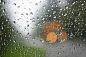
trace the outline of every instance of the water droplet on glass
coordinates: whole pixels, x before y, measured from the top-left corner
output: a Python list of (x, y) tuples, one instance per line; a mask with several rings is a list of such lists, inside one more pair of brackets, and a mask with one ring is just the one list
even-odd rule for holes
[(83, 45), (79, 44), (80, 47), (83, 47), (81, 46)]
[(85, 38), (82, 40), (85, 41)]
[(64, 16), (67, 16), (67, 14), (66, 12)]
[(16, 5), (16, 3), (13, 3), (13, 5)]
[(24, 15), (22, 12), (21, 15)]
[(44, 40), (44, 39), (40, 39), (40, 40), (43, 44)]
[(33, 15), (33, 12), (30, 12), (30, 15)]
[(42, 7), (45, 9), (45, 6)]
[(45, 20), (45, 18), (42, 18), (42, 20)]
[(29, 27), (29, 24), (26, 26)]
[(85, 4), (80, 4), (83, 6)]
[(58, 52), (58, 54), (61, 54), (61, 52)]
[(28, 15), (28, 13), (25, 14)]
[(62, 10), (62, 8), (59, 9)]
[(13, 21), (13, 25), (14, 24), (17, 22)]
[(6, 3), (4, 2), (1, 4), (4, 5)]
[(17, 8), (20, 8), (20, 6), (17, 6)]
[(68, 9), (68, 6), (66, 6), (66, 9)]
[(56, 16), (52, 17), (55, 18), (56, 18)]
[(16, 40), (12, 41), (15, 43), (16, 43)]
[(38, 3), (34, 4), (37, 5), (38, 5)]
[(19, 33), (20, 35), (22, 34), (20, 33)]
[(19, 46), (20, 46), (19, 42), (18, 45)]
[(28, 39), (28, 37), (25, 37), (25, 39)]
[(50, 12), (50, 10), (47, 11)]
[(35, 44), (35, 42), (32, 43)]
[(34, 40), (35, 40), (35, 38), (31, 38)]
[(5, 13), (5, 11), (7, 10), (3, 9), (3, 13)]
[(1, 27), (3, 31), (3, 24)]
[(6, 21), (9, 21), (7, 18)]

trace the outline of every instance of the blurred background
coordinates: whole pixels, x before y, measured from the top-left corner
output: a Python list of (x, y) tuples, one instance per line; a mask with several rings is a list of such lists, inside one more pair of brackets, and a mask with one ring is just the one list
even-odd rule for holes
[[(86, 1), (84, 0), (51, 0), (0, 0), (0, 33), (0, 57), (33, 57), (86, 57), (86, 24)], [(50, 43), (43, 38), (42, 36), (45, 36), (45, 39), (47, 36), (45, 35), (47, 32), (44, 32), (46, 27), (47, 22), (50, 22), (49, 24), (51, 24), (51, 21), (53, 22), (58, 21), (60, 23), (61, 21), (62, 26), (59, 27), (61, 27), (63, 26), (64, 28), (58, 31), (59, 28), (58, 28), (52, 32), (54, 32), (58, 35), (60, 35), (56, 33), (64, 31), (67, 35), (67, 40), (65, 42), (57, 41), (53, 43)], [(47, 30), (47, 31), (49, 30), (49, 26)], [(57, 25), (59, 24), (54, 24)], [(53, 28), (52, 26), (51, 28)]]

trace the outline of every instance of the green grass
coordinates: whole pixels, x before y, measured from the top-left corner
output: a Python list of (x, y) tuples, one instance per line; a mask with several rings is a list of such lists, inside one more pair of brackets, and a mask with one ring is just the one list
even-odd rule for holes
[(29, 46), (22, 46), (14, 43), (10, 43), (9, 45), (8, 43), (8, 47), (7, 45), (4, 49), (3, 47), (2, 54), (1, 52), (2, 57), (45, 57), (45, 51), (42, 49), (34, 47), (29, 47), (31, 46), (27, 47)]

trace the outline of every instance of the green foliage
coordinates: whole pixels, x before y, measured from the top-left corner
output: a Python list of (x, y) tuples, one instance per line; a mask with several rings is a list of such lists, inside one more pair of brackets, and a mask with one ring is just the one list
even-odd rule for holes
[(45, 57), (45, 51), (42, 49), (34, 47), (26, 46), (22, 46), (18, 44), (14, 43), (12, 43), (8, 44), (5, 48), (3, 48), (1, 55), (2, 53), (2, 57)]

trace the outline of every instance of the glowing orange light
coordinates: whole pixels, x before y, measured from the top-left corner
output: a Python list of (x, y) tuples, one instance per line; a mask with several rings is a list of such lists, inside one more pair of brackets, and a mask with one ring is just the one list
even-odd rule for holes
[(63, 31), (59, 34), (58, 35), (58, 40), (62, 42), (65, 42), (67, 39), (67, 34)]
[[(45, 23), (43, 29), (42, 38), (46, 40), (49, 41), (51, 42), (49, 43), (53, 43), (56, 42), (57, 38), (60, 42), (61, 41), (63, 42), (66, 41), (67, 37), (67, 35), (64, 31), (64, 26), (62, 22), (60, 21), (49, 21)], [(62, 30), (62, 35), (60, 34), (56, 35), (55, 33), (61, 32)], [(57, 36), (58, 36), (59, 37), (57, 37)], [(46, 38), (47, 38), (48, 39), (46, 39)]]
[(57, 38), (57, 35), (53, 32), (51, 32), (47, 34), (47, 41), (51, 41), (49, 42), (52, 43), (56, 42)]

